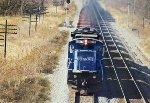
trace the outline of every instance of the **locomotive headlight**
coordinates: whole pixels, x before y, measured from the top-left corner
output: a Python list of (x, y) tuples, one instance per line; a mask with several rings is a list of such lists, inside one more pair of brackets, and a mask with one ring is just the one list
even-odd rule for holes
[(74, 78), (77, 78), (77, 75), (74, 75)]
[(84, 45), (87, 45), (88, 44), (88, 40), (86, 39), (84, 39)]
[(96, 79), (96, 76), (93, 76), (93, 79)]

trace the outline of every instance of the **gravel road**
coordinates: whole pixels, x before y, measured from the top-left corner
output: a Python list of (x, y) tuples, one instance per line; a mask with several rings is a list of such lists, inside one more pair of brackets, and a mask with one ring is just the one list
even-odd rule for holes
[[(69, 101), (69, 91), (67, 83), (67, 57), (68, 44), (67, 44), (63, 47), (64, 49), (63, 48), (62, 53), (59, 59), (59, 64), (55, 70), (54, 73), (49, 76), (49, 78), (51, 82), (51, 99), (50, 103), (68, 103)], [(81, 0), (75, 0), (75, 4), (77, 5), (77, 9), (76, 14), (74, 18), (73, 24), (72, 24), (74, 28), (67, 28), (65, 27), (60, 29), (63, 29), (68, 30), (71, 34), (71, 30), (72, 32), (77, 26), (76, 27), (78, 20), (79, 14), (82, 7), (82, 3), (78, 2)], [(69, 36), (68, 43), (71, 39)]]
[(64, 49), (62, 54), (61, 55), (59, 62), (59, 64), (52, 75), (50, 75), (51, 87), (51, 102), (49, 103), (67, 103), (68, 101), (68, 94), (69, 90), (68, 92), (67, 79), (67, 65), (66, 67), (67, 63), (67, 54), (66, 56), (67, 50), (67, 46), (68, 45), (64, 46)]

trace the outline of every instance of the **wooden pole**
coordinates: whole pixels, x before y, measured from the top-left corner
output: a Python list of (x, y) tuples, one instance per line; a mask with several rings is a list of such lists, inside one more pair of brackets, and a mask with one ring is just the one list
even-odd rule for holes
[(132, 18), (132, 28), (134, 26), (134, 22), (135, 10), (135, 0), (133, 0), (133, 5)]
[(143, 16), (143, 30), (145, 27), (145, 18)]
[(57, 3), (56, 5), (56, 14), (57, 12)]
[(128, 0), (128, 28), (129, 26), (129, 22), (130, 10), (130, 2)]
[(30, 12), (29, 23), (29, 37), (31, 33), (31, 17), (32, 17)]
[(5, 39), (4, 52), (4, 58), (6, 58), (7, 48), (7, 21), (6, 19), (5, 31)]
[(135, 16), (135, 10), (136, 6), (135, 8), (136, 3), (136, 0), (134, 0), (133, 3), (133, 13)]
[(38, 19), (38, 15), (36, 13), (36, 21), (35, 28), (35, 32), (37, 29), (37, 25)]
[(40, 6), (38, 10), (39, 21), (40, 23), (41, 13), (40, 12), (41, 8)]

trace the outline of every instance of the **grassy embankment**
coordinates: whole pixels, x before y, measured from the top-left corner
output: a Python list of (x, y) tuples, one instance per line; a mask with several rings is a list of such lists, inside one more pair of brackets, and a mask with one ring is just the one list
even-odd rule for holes
[[(53, 71), (58, 63), (59, 55), (60, 57), (62, 47), (67, 43), (68, 37), (68, 32), (66, 31), (59, 31), (58, 27), (64, 23), (65, 19), (65, 12), (63, 8), (61, 7), (58, 8), (58, 13), (55, 13), (55, 7), (51, 6), (50, 6), (48, 10), (49, 13), (45, 15), (45, 18), (38, 23), (37, 31), (34, 30), (34, 27), (35, 23), (32, 23), (31, 35), (29, 38), (28, 33), (28, 22), (26, 22), (22, 21), (22, 17), (18, 16), (12, 17), (0, 17), (0, 23), (5, 23), (5, 19), (7, 19), (9, 24), (14, 24), (18, 25), (19, 29), (17, 35), (8, 35), (7, 56), (6, 60), (3, 57), (3, 49), (1, 46), (0, 51), (0, 78), (1, 76), (0, 83), (0, 103), (9, 103), (7, 102), (15, 103), (13, 102), (20, 103), (41, 103), (50, 100), (49, 94), (50, 92), (50, 82), (47, 78), (43, 77), (47, 74), (53, 73)], [(74, 15), (76, 7), (75, 7), (74, 3), (71, 3), (69, 7), (70, 9), (68, 14), (71, 18), (72, 21), (74, 16)]]
[(150, 39), (150, 34), (149, 36), (150, 28), (149, 21), (146, 21), (145, 19), (145, 26), (143, 29), (143, 20), (142, 15), (140, 16), (138, 15), (132, 16), (130, 12), (130, 16), (128, 17), (128, 11), (127, 7), (119, 7), (119, 8), (112, 5), (106, 1), (103, 0), (103, 1), (105, 4), (107, 8), (110, 12), (113, 17), (115, 18), (117, 24), (118, 23), (121, 27), (126, 28), (128, 28), (128, 19), (129, 17), (129, 25), (132, 30), (132, 28), (135, 29), (135, 28), (138, 29), (140, 37), (142, 40), (141, 44), (140, 45), (146, 52), (146, 53), (150, 55), (150, 43), (149, 45)]

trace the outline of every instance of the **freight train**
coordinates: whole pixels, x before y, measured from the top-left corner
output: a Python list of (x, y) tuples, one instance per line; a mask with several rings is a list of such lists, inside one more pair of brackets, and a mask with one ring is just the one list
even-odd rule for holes
[(103, 41), (102, 43), (101, 37), (97, 30), (93, 28), (88, 28), (84, 27), (86, 28), (79, 28), (75, 30), (75, 31), (71, 33), (72, 40), (69, 42), (68, 49), (68, 82), (69, 84), (80, 85), (88, 85), (89, 83), (96, 82), (102, 82), (103, 78), (103, 64), (104, 48)]

